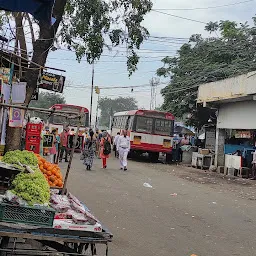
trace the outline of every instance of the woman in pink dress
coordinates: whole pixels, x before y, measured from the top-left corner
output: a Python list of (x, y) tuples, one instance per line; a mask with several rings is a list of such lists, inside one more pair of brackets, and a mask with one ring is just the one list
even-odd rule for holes
[(111, 140), (107, 132), (105, 130), (102, 134), (102, 137), (100, 143), (100, 157), (102, 160), (102, 165), (103, 169), (107, 168), (107, 157), (108, 159), (111, 152)]

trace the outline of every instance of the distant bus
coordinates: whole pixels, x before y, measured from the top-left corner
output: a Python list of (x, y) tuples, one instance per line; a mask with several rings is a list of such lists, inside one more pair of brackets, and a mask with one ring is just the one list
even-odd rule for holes
[[(88, 127), (89, 125), (89, 112), (87, 108), (80, 106), (65, 104), (54, 104), (50, 109), (60, 110), (74, 112), (80, 113), (83, 108), (84, 108), (84, 115), (81, 120), (81, 128)], [(65, 117), (60, 116), (52, 115), (50, 119), (50, 123), (53, 125), (57, 126), (61, 126), (66, 125), (70, 127), (77, 127), (79, 123), (79, 122), (78, 118), (74, 119), (68, 119)]]
[(130, 154), (133, 155), (133, 153), (143, 153), (148, 152), (151, 160), (156, 161), (158, 160), (160, 152), (164, 153), (171, 154), (172, 150), (173, 143), (174, 121), (174, 116), (170, 113), (158, 111), (144, 110), (134, 110), (130, 111), (115, 113), (113, 118), (111, 130), (112, 136), (116, 136), (117, 132), (120, 132), (126, 128), (131, 139), (131, 150)]

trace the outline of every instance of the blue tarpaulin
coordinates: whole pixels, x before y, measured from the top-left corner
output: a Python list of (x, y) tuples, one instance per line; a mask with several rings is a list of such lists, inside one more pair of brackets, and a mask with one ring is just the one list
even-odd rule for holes
[(51, 25), (52, 15), (52, 11), (55, 0), (0, 0), (0, 9), (12, 12), (26, 12), (32, 14), (38, 21), (42, 21), (47, 22)]

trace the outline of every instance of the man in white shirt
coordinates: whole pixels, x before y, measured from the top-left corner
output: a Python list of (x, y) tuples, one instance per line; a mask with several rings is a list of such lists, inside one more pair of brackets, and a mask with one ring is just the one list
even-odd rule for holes
[(117, 146), (118, 140), (120, 136), (120, 132), (118, 132), (116, 136), (114, 138), (113, 149), (115, 153), (115, 157), (118, 157), (118, 153)]
[(127, 136), (127, 132), (125, 129), (123, 132), (123, 135), (120, 136), (117, 142), (117, 150), (119, 153), (120, 166), (122, 170), (126, 171), (127, 169), (127, 157), (130, 150), (130, 138), (131, 137)]

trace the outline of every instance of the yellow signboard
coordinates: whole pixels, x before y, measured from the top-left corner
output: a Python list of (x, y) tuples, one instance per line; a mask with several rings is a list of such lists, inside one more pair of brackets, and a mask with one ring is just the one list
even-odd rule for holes
[(163, 143), (163, 147), (166, 148), (171, 148), (171, 141), (169, 140), (164, 140)]
[(136, 145), (141, 144), (141, 137), (139, 136), (134, 136), (133, 144), (138, 144)]

